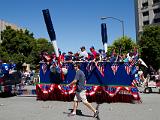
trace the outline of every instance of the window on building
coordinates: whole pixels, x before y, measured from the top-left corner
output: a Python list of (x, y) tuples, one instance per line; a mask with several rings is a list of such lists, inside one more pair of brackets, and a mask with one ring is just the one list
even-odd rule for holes
[(159, 13), (160, 13), (160, 8), (155, 9), (153, 10), (154, 14)]
[(143, 21), (143, 25), (149, 25), (149, 20), (145, 21)]
[(144, 17), (145, 16), (149, 16), (149, 11), (144, 12), (142, 13)]
[(155, 18), (154, 21), (154, 23), (160, 23), (160, 18)]
[(148, 7), (148, 0), (147, 2), (143, 2), (142, 4), (142, 8), (144, 8)]
[(160, 2), (160, 0), (153, 0), (153, 4), (156, 4)]

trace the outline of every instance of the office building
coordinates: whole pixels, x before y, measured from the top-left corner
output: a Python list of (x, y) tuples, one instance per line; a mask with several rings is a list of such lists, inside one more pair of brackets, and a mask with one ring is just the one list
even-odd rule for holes
[(143, 30), (143, 27), (146, 25), (155, 25), (159, 24), (160, 26), (160, 0), (134, 0), (135, 4), (135, 15), (136, 31), (136, 38), (138, 41), (138, 37)]

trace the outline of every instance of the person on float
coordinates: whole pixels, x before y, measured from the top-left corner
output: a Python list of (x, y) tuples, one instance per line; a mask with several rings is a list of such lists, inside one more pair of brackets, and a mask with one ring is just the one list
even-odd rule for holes
[(86, 60), (87, 57), (88, 59), (88, 54), (86, 50), (85, 46), (83, 46), (79, 49), (81, 49), (81, 53), (80, 51), (79, 56), (81, 59), (82, 60)]
[(73, 59), (73, 55), (74, 56), (72, 51), (69, 51), (68, 54), (68, 58), (71, 63)]
[(64, 54), (60, 51), (62, 50), (58, 49), (59, 53), (59, 60), (60, 62), (64, 62)]
[(79, 54), (80, 53), (76, 52), (73, 57), (73, 61), (80, 61)]
[(97, 52), (94, 47), (93, 45), (90, 49), (91, 54), (95, 57), (93, 58), (96, 58)]
[(106, 55), (105, 50), (99, 49), (98, 51), (100, 55), (100, 61), (105, 61), (107, 58), (107, 53)]
[(61, 56), (62, 63), (63, 62), (65, 61), (65, 57), (66, 53), (64, 51)]
[(74, 80), (69, 84), (66, 86), (72, 86), (70, 85), (76, 84), (76, 93), (74, 99), (73, 111), (69, 114), (69, 116), (73, 116), (76, 115), (76, 110), (78, 107), (78, 102), (81, 102), (81, 100), (84, 104), (85, 105), (91, 110), (94, 112), (94, 116), (92, 117), (97, 117), (99, 115), (99, 111), (94, 108), (88, 101), (86, 97), (86, 91), (84, 87), (85, 86), (85, 82), (86, 78), (84, 73), (81, 69), (80, 71), (80, 65), (81, 64), (77, 63), (75, 64), (74, 65), (74, 69), (76, 70), (76, 74)]
[(111, 53), (110, 62), (112, 63), (116, 61), (117, 55), (116, 50), (114, 48), (113, 51)]

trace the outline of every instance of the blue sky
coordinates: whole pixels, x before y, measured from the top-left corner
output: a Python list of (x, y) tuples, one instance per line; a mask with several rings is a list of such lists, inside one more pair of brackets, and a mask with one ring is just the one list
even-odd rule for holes
[[(59, 48), (64, 52), (70, 51), (77, 52), (81, 46), (85, 46), (88, 51), (91, 46), (94, 46), (97, 50), (104, 47), (101, 40), (101, 30), (100, 26), (102, 22), (100, 18), (103, 16), (109, 16), (114, 17), (120, 19), (124, 21), (124, 25), (125, 35), (135, 40), (136, 36), (135, 29), (134, 0), (1, 0), (0, 5), (1, 3), (0, 12), (0, 19), (4, 20), (11, 23), (15, 24), (23, 28), (27, 28), (29, 31), (34, 33), (34, 38), (45, 38), (50, 40), (47, 31), (43, 17), (42, 12), (43, 9), (49, 9), (53, 25), (56, 33), (57, 43)], [(108, 44), (112, 44), (114, 40), (122, 36), (122, 29), (121, 24), (119, 21), (111, 19), (107, 19), (103, 21), (104, 22), (107, 24)]]

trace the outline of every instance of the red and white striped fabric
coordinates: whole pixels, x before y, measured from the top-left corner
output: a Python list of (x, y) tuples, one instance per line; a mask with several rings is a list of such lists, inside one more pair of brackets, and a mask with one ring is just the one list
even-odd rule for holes
[(139, 82), (135, 79), (134, 79), (131, 84), (133, 84), (131, 85), (136, 87), (138, 83)]

